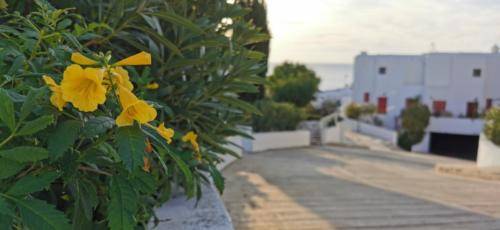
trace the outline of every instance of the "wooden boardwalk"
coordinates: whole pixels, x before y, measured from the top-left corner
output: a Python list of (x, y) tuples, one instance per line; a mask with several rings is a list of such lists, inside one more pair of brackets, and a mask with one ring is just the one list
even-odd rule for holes
[(232, 218), (235, 229), (406, 229), (500, 229), (500, 183), (480, 181), (444, 176), (434, 172), (433, 167), (436, 162), (444, 160), (442, 158), (423, 157), (360, 149), (325, 147), (308, 148), (271, 151), (248, 155), (226, 168), (224, 174), (227, 178), (227, 189), (222, 197)]

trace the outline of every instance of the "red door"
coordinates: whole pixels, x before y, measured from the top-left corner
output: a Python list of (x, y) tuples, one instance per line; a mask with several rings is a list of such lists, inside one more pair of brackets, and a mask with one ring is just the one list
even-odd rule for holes
[(381, 114), (385, 114), (387, 111), (387, 97), (379, 97), (378, 100), (377, 112)]

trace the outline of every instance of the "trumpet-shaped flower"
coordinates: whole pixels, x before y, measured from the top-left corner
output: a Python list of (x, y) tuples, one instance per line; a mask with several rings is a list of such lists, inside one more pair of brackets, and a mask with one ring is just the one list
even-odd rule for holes
[(78, 52), (74, 52), (76, 53), (72, 53), (71, 58), (71, 60), (75, 63), (82, 65), (94, 65), (98, 63), (98, 62), (85, 56)]
[(72, 103), (75, 107), (81, 111), (88, 112), (95, 111), (99, 104), (103, 104), (106, 100), (106, 89), (102, 84), (104, 72), (104, 69), (92, 68), (87, 68), (83, 69), (80, 65), (72, 64), (66, 68), (63, 74), (63, 79), (61, 83), (62, 95), (64, 100)]
[(182, 141), (185, 142), (190, 142), (191, 146), (192, 145), (194, 150), (195, 150), (198, 154), (200, 150), (197, 141), (197, 134), (195, 134), (192, 130), (182, 137)]
[(143, 51), (141, 52), (136, 54), (122, 60), (121, 60), (114, 64), (116, 66), (135, 65), (151, 65), (151, 55), (148, 53)]
[(147, 157), (143, 157), (143, 170), (146, 172), (150, 172), (151, 164), (150, 159)]
[(130, 80), (129, 76), (128, 71), (121, 67), (118, 67), (114, 68), (110, 68), (111, 78), (108, 73), (105, 73), (103, 84), (106, 86), (108, 90), (112, 90), (112, 84), (116, 84), (114, 85), (118, 87), (116, 88), (123, 87), (130, 91), (132, 91), (134, 87)]
[(142, 124), (147, 123), (155, 119), (157, 115), (157, 113), (155, 109), (144, 101), (137, 98), (132, 92), (127, 89), (123, 87), (119, 87), (119, 99), (123, 110), (120, 114), (116, 119), (116, 124), (119, 126), (127, 126), (132, 125), (134, 120)]
[(58, 108), (58, 110), (62, 111), (66, 103), (67, 102), (63, 99), (62, 94), (61, 86), (58, 85), (50, 76), (44, 75), (43, 78), (45, 84), (49, 86), (49, 88), (52, 92), (50, 99), (51, 104)]
[(156, 129), (156, 130), (167, 142), (169, 145), (172, 141), (172, 137), (174, 136), (174, 130), (170, 128), (165, 128), (164, 123), (161, 123)]

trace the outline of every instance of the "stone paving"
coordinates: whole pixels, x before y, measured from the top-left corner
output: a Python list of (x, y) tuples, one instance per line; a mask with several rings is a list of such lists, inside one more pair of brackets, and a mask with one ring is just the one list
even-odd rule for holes
[(452, 177), (440, 174), (433, 169), (436, 163), (456, 162), (452, 159), (389, 151), (378, 151), (355, 148), (327, 147), (313, 147), (307, 148), (270, 151), (247, 155), (224, 170), (227, 185), (225, 193), (222, 197), (231, 216), (235, 229), (398, 229), (500, 229), (500, 183), (492, 181), (484, 181)]

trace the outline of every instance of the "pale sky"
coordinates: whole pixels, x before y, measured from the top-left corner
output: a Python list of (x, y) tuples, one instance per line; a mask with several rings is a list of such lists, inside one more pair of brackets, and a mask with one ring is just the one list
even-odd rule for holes
[(269, 25), (272, 33), (270, 62), (281, 62), (286, 60), (310, 63), (352, 63), (354, 56), (363, 51), (373, 54), (379, 53), (400, 54), (417, 54), (429, 52), (433, 42), (436, 51), (445, 52), (489, 52), (492, 46), (496, 43), (500, 44), (500, 0), (267, 0)]

